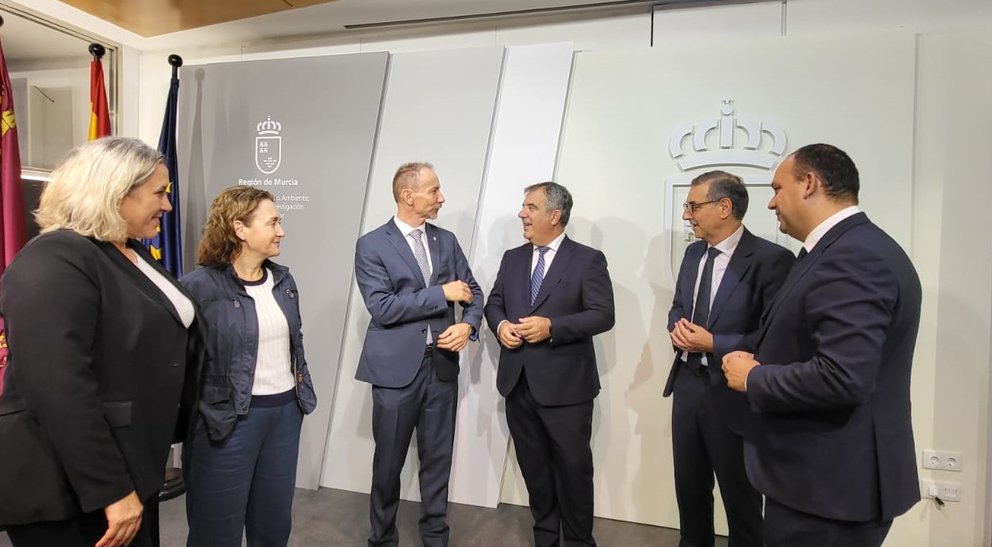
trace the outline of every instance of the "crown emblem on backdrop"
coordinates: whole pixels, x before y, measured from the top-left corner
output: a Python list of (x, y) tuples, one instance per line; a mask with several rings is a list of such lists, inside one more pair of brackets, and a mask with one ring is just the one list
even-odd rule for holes
[(278, 135), (281, 130), (281, 123), (272, 120), (271, 116), (267, 116), (267, 119), (257, 124), (257, 131), (259, 135)]
[(734, 117), (734, 100), (723, 100), (721, 110), (721, 116), (695, 125), (687, 124), (679, 127), (672, 133), (669, 144), (669, 152), (682, 170), (723, 165), (736, 165), (770, 169), (786, 150), (787, 140), (785, 132), (778, 126), (766, 121)]
[(266, 119), (256, 125), (257, 135), (255, 138), (255, 165), (260, 172), (267, 175), (275, 172), (279, 167), (281, 163), (282, 139), (280, 135), (281, 129), (281, 123), (272, 120), (270, 115)]

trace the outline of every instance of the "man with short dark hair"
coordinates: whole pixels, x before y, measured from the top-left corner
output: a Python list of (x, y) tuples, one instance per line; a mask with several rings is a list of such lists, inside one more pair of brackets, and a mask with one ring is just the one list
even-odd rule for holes
[(757, 416), (756, 436), (745, 439), (745, 463), (750, 480), (765, 497), (765, 542), (768, 547), (876, 547), (881, 545), (895, 517), (907, 511), (920, 497), (910, 410), (911, 365), (920, 320), (921, 284), (909, 257), (892, 238), (872, 223), (858, 207), (859, 178), (856, 166), (844, 151), (827, 144), (814, 144), (798, 149), (778, 167), (771, 185), (775, 193), (768, 205), (778, 215), (781, 230), (804, 243), (799, 260), (766, 313), (758, 330), (742, 344), (755, 353), (734, 352), (724, 357), (723, 368), (730, 387), (744, 393)]
[(676, 493), (680, 517), (680, 547), (712, 547), (714, 543), (713, 487), (716, 475), (729, 523), (730, 546), (736, 547), (762, 547), (762, 497), (749, 482), (744, 469), (743, 438), (753, 425), (744, 395), (728, 388), (719, 366), (723, 355), (738, 347), (744, 335), (757, 329), (762, 310), (785, 280), (795, 257), (785, 248), (755, 236), (741, 224), (748, 207), (748, 191), (740, 178), (724, 171), (710, 171), (693, 179), (684, 207), (683, 219), (690, 223), (698, 241), (687, 247), (678, 277), (668, 325), (676, 356), (663, 394), (667, 397), (673, 393), (672, 430)]
[(592, 337), (614, 326), (614, 303), (612, 286), (604, 253), (573, 241), (563, 233), (571, 215), (572, 197), (566, 188), (551, 181), (527, 187), (519, 216), (528, 243), (505, 252), (485, 310), (487, 322), (501, 344), (497, 381), (498, 390), (506, 399), (506, 418), (529, 495), (536, 547), (564, 546), (593, 545), (593, 464), (591, 448), (593, 401), (601, 388)]
[[(482, 316), (483, 295), (470, 270), (464, 254), (454, 234), (425, 221), (435, 219), (445, 200), (432, 164), (420, 162), (401, 165), (391, 182), (397, 214), (382, 226), (362, 236), (357, 242), (355, 261), (356, 281), (371, 316), (355, 378), (372, 384), (372, 430), (375, 446), (370, 503), (371, 532), (368, 547), (395, 547), (399, 542), (395, 521), (399, 503), (400, 477), (413, 432), (417, 432), (420, 466), (419, 476), (423, 513), (419, 527), (424, 547), (447, 547), (449, 532), (446, 515), (458, 392), (459, 353), (470, 340), (476, 340)], [(463, 307), (461, 321), (456, 321), (455, 304)]]

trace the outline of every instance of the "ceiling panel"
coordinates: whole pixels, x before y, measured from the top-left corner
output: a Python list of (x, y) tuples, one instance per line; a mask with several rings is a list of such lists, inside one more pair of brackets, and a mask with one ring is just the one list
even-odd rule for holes
[(65, 3), (138, 34), (147, 37), (290, 10), (296, 8), (328, 3), (336, 0), (61, 0)]

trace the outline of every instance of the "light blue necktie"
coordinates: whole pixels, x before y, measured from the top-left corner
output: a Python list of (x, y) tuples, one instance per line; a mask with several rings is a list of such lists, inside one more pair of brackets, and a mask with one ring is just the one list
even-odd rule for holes
[(541, 246), (536, 248), (539, 253), (539, 257), (531, 278), (531, 303), (533, 306), (541, 287), (544, 275), (545, 267), (545, 253), (550, 250), (550, 247), (545, 246)]

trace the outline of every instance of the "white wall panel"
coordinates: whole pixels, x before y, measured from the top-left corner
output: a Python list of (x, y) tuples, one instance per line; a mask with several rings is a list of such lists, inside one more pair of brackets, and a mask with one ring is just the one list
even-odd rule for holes
[[(482, 182), (503, 56), (503, 48), (481, 48), (392, 55), (361, 231), (365, 233), (387, 222), (396, 211), (391, 189), (392, 176), (399, 165), (411, 161), (430, 161), (435, 165), (446, 200), (436, 224), (454, 232), (466, 253), (473, 238), (477, 205)], [(374, 446), (371, 435), (371, 385), (353, 379), (369, 318), (357, 286), (353, 282), (333, 412), (320, 485), (367, 493), (370, 487)], [(416, 444), (414, 439), (403, 471), (401, 496), (405, 499), (418, 500)], [(353, 267), (353, 256), (340, 258), (347, 267)]]
[[(911, 34), (845, 36), (843, 40), (780, 38), (730, 45), (667, 47), (653, 50), (577, 53), (557, 178), (574, 192), (576, 204), (568, 232), (577, 240), (602, 248), (608, 257), (616, 294), (617, 324), (612, 332), (598, 338), (604, 389), (597, 401), (593, 439), (596, 470), (596, 514), (603, 517), (678, 527), (672, 479), (670, 401), (660, 396), (673, 356), (665, 325), (673, 293), (672, 224), (666, 224), (666, 210), (677, 210), (676, 198), (666, 195), (666, 181), (690, 178), (712, 166), (682, 171), (668, 150), (677, 128), (696, 129), (751, 120), (782, 129), (787, 138), (786, 153), (810, 142), (830, 142), (850, 152), (862, 173), (862, 203), (869, 215), (905, 246), (909, 247), (912, 177), (915, 41)], [(770, 169), (729, 166), (729, 170), (752, 180), (769, 179)], [(744, 223), (770, 215), (762, 198), (753, 201)], [(756, 152), (774, 166), (782, 156), (773, 154), (767, 133)], [(718, 133), (709, 133), (704, 140), (706, 153), (720, 150)], [(720, 115), (724, 98), (735, 101), (732, 115)], [(738, 129), (733, 149), (741, 152), (745, 134)], [(695, 155), (690, 137), (681, 145)]]
[[(515, 215), (520, 209), (524, 186), (552, 179), (572, 63), (572, 44), (511, 47), (507, 49), (485, 183), (481, 197), (470, 261), (477, 279), (487, 295), (493, 284), (504, 251), (523, 243), (521, 224)], [(508, 433), (503, 412), (504, 400), (497, 392), (495, 382), (499, 350), (498, 342), (486, 326), (479, 345), (473, 346), (463, 359), (457, 427), (455, 460), (453, 465), (450, 497), (453, 501), (495, 507), (499, 500), (507, 449)]]
[[(992, 226), (986, 207), (992, 198), (987, 156), (992, 146), (992, 111), (974, 106), (985, 103), (992, 93), (992, 35), (981, 33), (929, 36), (920, 39), (916, 180), (915, 190), (913, 259), (924, 282), (924, 312), (913, 377), (913, 408), (918, 451), (927, 448), (960, 451), (964, 457), (961, 473), (921, 470), (922, 477), (962, 483), (962, 500), (941, 510), (931, 501), (920, 502), (909, 515), (896, 521), (887, 545), (939, 545), (988, 546), (992, 540), (985, 528), (989, 514), (989, 442), (990, 336), (992, 325), (992, 247), (985, 243)], [(921, 534), (914, 522), (931, 522), (930, 534)]]
[(654, 47), (660, 47), (678, 45), (684, 47), (697, 46), (705, 48), (717, 43), (773, 37), (781, 35), (783, 10), (781, 2), (760, 2), (755, 3), (725, 6), (707, 6), (688, 8), (656, 8), (653, 13), (654, 21), (653, 27)]

